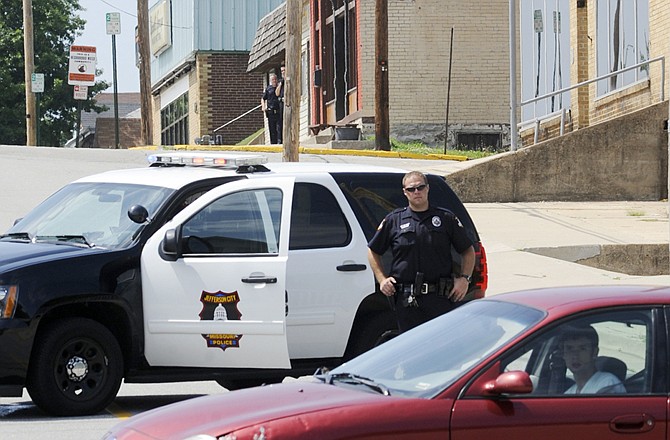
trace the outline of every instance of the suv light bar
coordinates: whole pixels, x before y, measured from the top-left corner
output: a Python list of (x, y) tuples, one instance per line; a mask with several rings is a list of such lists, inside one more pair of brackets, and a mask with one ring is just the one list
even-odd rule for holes
[(225, 168), (236, 168), (246, 166), (257, 166), (267, 163), (267, 157), (260, 155), (251, 154), (243, 155), (202, 152), (204, 153), (194, 152), (192, 153), (161, 153), (148, 156), (148, 160), (151, 165), (177, 165), (200, 166), (205, 166)]

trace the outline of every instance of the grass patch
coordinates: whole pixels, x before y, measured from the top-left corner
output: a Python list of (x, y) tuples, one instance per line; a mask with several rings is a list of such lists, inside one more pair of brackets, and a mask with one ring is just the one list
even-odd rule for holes
[(627, 212), (628, 217), (629, 216), (636, 217), (641, 217), (647, 215), (642, 211), (631, 210)]
[[(391, 151), (398, 151), (409, 152), (419, 154), (445, 154), (444, 147), (432, 147), (420, 142), (404, 143), (394, 139), (391, 139)], [(494, 155), (496, 153), (484, 151), (464, 150), (460, 150), (446, 149), (446, 155), (454, 155), (465, 156), (471, 159), (475, 159)]]
[(255, 139), (263, 132), (264, 128), (260, 129), (254, 133), (248, 136), (244, 139), (237, 143), (236, 145), (249, 145), (251, 141)]

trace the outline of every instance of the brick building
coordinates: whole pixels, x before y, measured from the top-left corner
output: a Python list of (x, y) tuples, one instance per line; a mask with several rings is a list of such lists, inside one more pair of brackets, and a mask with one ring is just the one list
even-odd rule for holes
[(159, 0), (152, 3), (149, 11), (152, 59), (151, 68), (153, 119), (153, 143), (166, 145), (204, 143), (212, 142), (234, 144), (261, 128), (263, 123), (261, 111), (254, 111), (234, 122), (229, 122), (258, 106), (263, 87), (262, 75), (246, 73), (249, 54), (255, 31), (260, 19), (280, 4), (281, 0)]
[[(670, 54), (670, 11), (665, 0), (582, 0), (558, 3), (553, 0), (538, 0), (532, 4), (533, 11), (520, 9), (521, 35), (521, 57), (524, 68), (543, 65), (543, 59), (550, 59), (548, 69), (536, 68), (522, 71), (521, 111), (522, 123), (521, 137), (524, 145), (554, 137), (561, 133), (587, 127), (657, 103), (665, 99), (665, 92), (670, 86), (670, 76), (663, 70), (670, 67), (666, 61)], [(542, 96), (563, 89), (569, 90), (533, 103), (523, 104), (538, 95)], [(555, 71), (556, 59), (562, 59), (563, 77), (557, 83)], [(552, 57), (552, 53), (558, 53), (558, 58)], [(603, 78), (612, 72), (616, 75)]]
[[(418, 140), (433, 145), (444, 144), (450, 62), (452, 70), (449, 104), (449, 146), (464, 144), (474, 149), (485, 145), (497, 148), (509, 143), (509, 83), (508, 0), (465, 2), (454, 0), (388, 0), (388, 52), (389, 104), (391, 136), (406, 141)], [(302, 85), (303, 102), (308, 105), (301, 104), (301, 136), (303, 140), (311, 134), (306, 128), (342, 124), (357, 124), (369, 133), (374, 122), (375, 96), (375, 2), (346, 0), (305, 0), (303, 4)], [(263, 43), (268, 35), (279, 34), (271, 26), (282, 21), (273, 17), (285, 13), (282, 6), (264, 19), (259, 26), (250, 58), (249, 71), (254, 72), (274, 72), (283, 56), (283, 47), (268, 49)], [(450, 60), (450, 32), (454, 28), (453, 56)]]
[[(84, 148), (116, 148), (116, 124), (114, 106), (114, 93), (99, 93), (93, 99), (97, 105), (103, 106), (107, 109), (100, 113), (82, 111), (79, 130), (79, 141), (78, 146)], [(117, 93), (119, 122), (119, 148), (127, 148), (142, 145), (140, 115), (140, 93)], [(66, 143), (66, 147), (77, 147), (77, 141), (74, 137)]]

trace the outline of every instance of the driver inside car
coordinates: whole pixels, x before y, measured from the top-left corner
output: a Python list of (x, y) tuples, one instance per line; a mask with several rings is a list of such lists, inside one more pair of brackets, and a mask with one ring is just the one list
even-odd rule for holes
[(568, 369), (572, 372), (575, 383), (565, 391), (565, 394), (586, 394), (607, 393), (617, 394), (626, 392), (625, 388), (619, 379), (614, 374), (604, 371), (599, 371), (596, 366), (599, 349), (599, 338), (595, 329), (589, 325), (581, 327), (572, 327), (568, 329), (561, 335), (560, 340), (562, 348), (563, 358)]

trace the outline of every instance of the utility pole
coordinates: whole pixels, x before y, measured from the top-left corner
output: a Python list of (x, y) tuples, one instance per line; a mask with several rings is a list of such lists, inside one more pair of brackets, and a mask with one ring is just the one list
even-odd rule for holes
[(286, 43), (285, 54), (286, 76), (284, 80), (283, 135), (283, 162), (299, 162), (300, 105), (301, 85), (300, 83), (301, 73), (302, 5), (302, 0), (286, 0)]
[(23, 0), (24, 50), (25, 69), (24, 72), (25, 90), (26, 106), (26, 146), (36, 146), (37, 128), (36, 100), (32, 88), (32, 74), (34, 70), (34, 54), (33, 31), (33, 21), (32, 0)]
[(375, 71), (375, 149), (390, 151), (389, 96), (388, 67), (388, 0), (376, 0), (375, 29), (375, 58), (376, 62)]
[(138, 34), (138, 41), (140, 64), (140, 84), (141, 106), (141, 118), (142, 138), (144, 145), (149, 145), (153, 144), (153, 125), (152, 108), (151, 85), (150, 52), (149, 22), (148, 11), (148, 0), (137, 0)]

